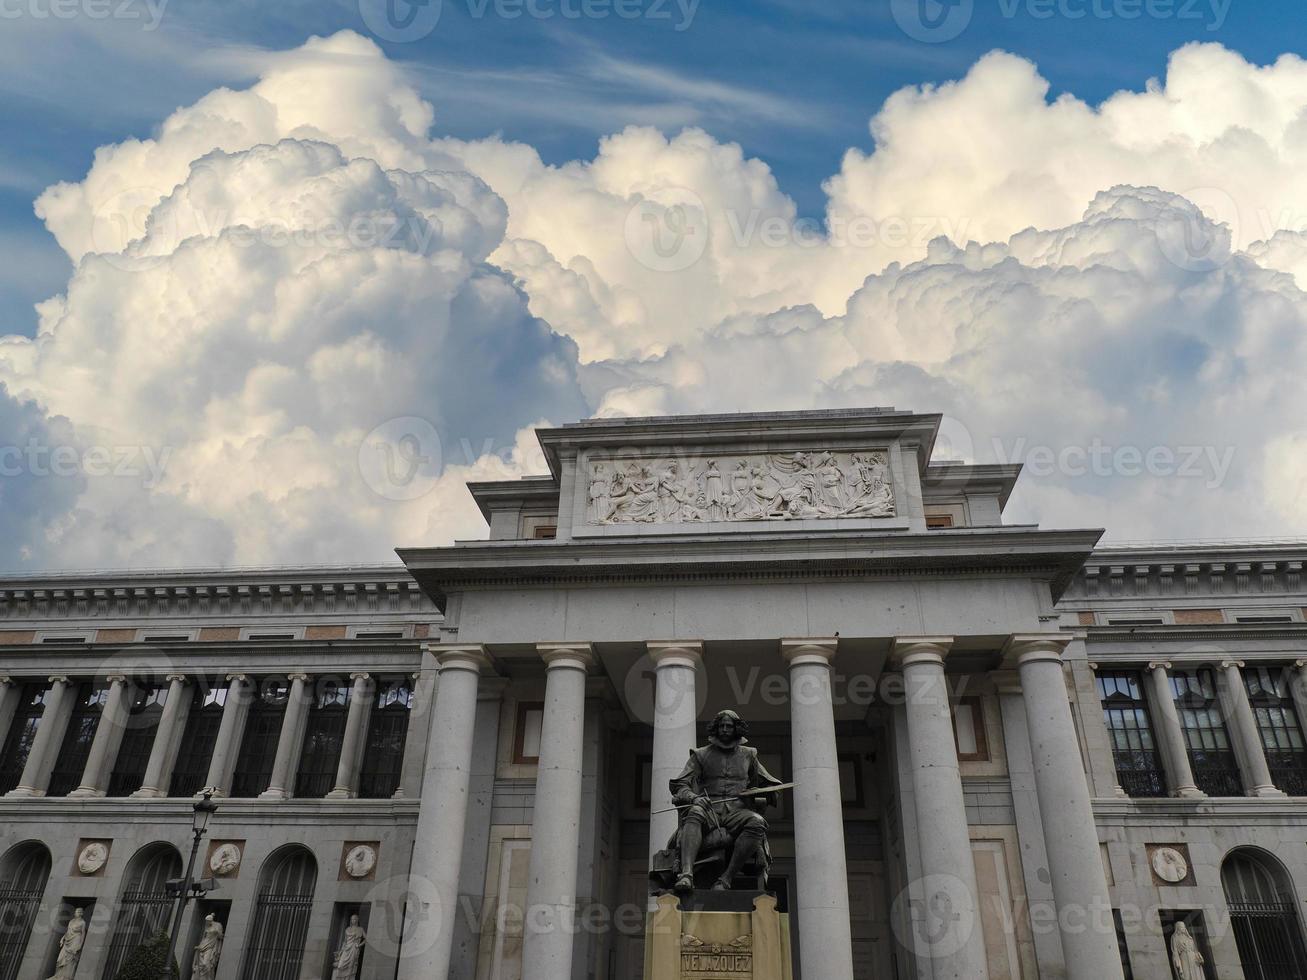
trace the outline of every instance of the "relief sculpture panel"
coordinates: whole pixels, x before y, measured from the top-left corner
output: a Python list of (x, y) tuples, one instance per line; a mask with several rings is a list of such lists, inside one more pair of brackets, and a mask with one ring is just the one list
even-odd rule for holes
[(886, 451), (822, 451), (775, 454), (727, 455), (687, 459), (673, 458), (603, 461), (591, 461), (588, 477), (587, 522), (592, 525), (637, 524), (671, 524), (839, 518), (884, 518), (896, 515), (894, 493)]

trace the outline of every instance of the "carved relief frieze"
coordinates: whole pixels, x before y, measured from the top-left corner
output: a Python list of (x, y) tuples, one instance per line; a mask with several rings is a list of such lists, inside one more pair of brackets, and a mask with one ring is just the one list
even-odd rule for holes
[(586, 521), (592, 525), (639, 524), (673, 524), (847, 518), (888, 518), (896, 516), (896, 505), (887, 452), (871, 451), (819, 451), (776, 454), (736, 454), (690, 458), (649, 458), (629, 460), (591, 460), (589, 464)]

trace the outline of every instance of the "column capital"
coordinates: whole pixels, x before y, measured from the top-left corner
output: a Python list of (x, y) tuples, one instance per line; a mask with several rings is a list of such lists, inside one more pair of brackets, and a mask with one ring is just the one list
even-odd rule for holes
[(298, 671), (296, 672), (291, 672), (287, 674), (288, 681), (305, 683), (310, 680), (310, 676), (307, 672)]
[(1294, 665), (1297, 669), (1301, 670), (1307, 667), (1307, 659), (1298, 659), (1294, 661)]
[(838, 637), (825, 637), (821, 638), (782, 638), (780, 642), (781, 655), (791, 668), (808, 664), (819, 664), (828, 667), (838, 651)]
[(1227, 659), (1220, 661), (1220, 668), (1227, 671), (1231, 668), (1241, 669), (1245, 667), (1245, 661), (1234, 659)]
[(1074, 637), (1059, 633), (1011, 634), (1003, 649), (1002, 657), (1004, 665), (1014, 665), (1019, 666), (1025, 663), (1040, 661), (1053, 661), (1062, 662), (1065, 650)]
[(1147, 668), (1150, 672), (1159, 669), (1169, 672), (1172, 667), (1172, 662), (1168, 660), (1153, 660), (1155, 661), (1148, 661)]
[(549, 670), (558, 669), (578, 669), (586, 671), (596, 663), (591, 644), (587, 643), (573, 643), (557, 642), (555, 643), (536, 643), (536, 649)]
[(493, 667), (494, 662), (482, 644), (464, 643), (428, 643), (423, 645), (424, 652), (430, 653), (435, 660), (439, 671), (458, 669), (479, 672), (484, 668)]
[(667, 666), (684, 666), (697, 668), (702, 665), (703, 653), (703, 642), (698, 640), (688, 641), (666, 640), (668, 641), (648, 641), (646, 645), (648, 653), (656, 668)]
[(371, 680), (371, 674), (365, 671), (360, 671), (358, 672), (352, 672), (349, 676), (351, 680), (356, 682), (360, 680)]
[(67, 685), (71, 683), (70, 678), (65, 675), (52, 675), (48, 677), (48, 682), (51, 684), (60, 684)]
[(16, 683), (10, 675), (0, 674), (0, 686), (16, 685)]
[(113, 685), (119, 685), (127, 683), (127, 675), (120, 673), (106, 675), (106, 681)]
[(908, 635), (893, 637), (891, 659), (898, 668), (924, 662), (935, 662), (942, 665), (954, 642), (954, 637), (943, 635), (923, 635), (919, 636)]
[(165, 680), (170, 683), (176, 682), (185, 683), (189, 681), (188, 675), (181, 673), (170, 673), (165, 676)]
[(230, 683), (246, 683), (250, 680), (249, 675), (242, 673), (233, 673), (226, 675), (226, 680)]

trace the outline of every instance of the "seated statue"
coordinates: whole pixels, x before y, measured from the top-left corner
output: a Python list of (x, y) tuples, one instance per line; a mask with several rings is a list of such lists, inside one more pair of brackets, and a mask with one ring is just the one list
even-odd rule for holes
[(695, 889), (695, 867), (719, 861), (723, 866), (712, 885), (712, 890), (729, 890), (739, 875), (749, 870), (764, 886), (771, 858), (767, 837), (768, 825), (763, 813), (775, 802), (775, 793), (752, 794), (748, 792), (783, 785), (759, 762), (757, 750), (747, 745), (748, 727), (733, 710), (720, 712), (707, 728), (709, 744), (692, 750), (684, 771), (669, 783), (673, 801), (680, 811), (679, 827), (665, 850), (655, 856), (651, 877), (655, 883), (684, 893)]

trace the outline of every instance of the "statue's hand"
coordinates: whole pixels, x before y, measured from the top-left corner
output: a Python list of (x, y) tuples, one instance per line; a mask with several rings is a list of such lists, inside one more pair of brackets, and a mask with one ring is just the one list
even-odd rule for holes
[(673, 796), (673, 802), (677, 805), (687, 805), (692, 804), (696, 801), (696, 796), (692, 790), (682, 788)]

